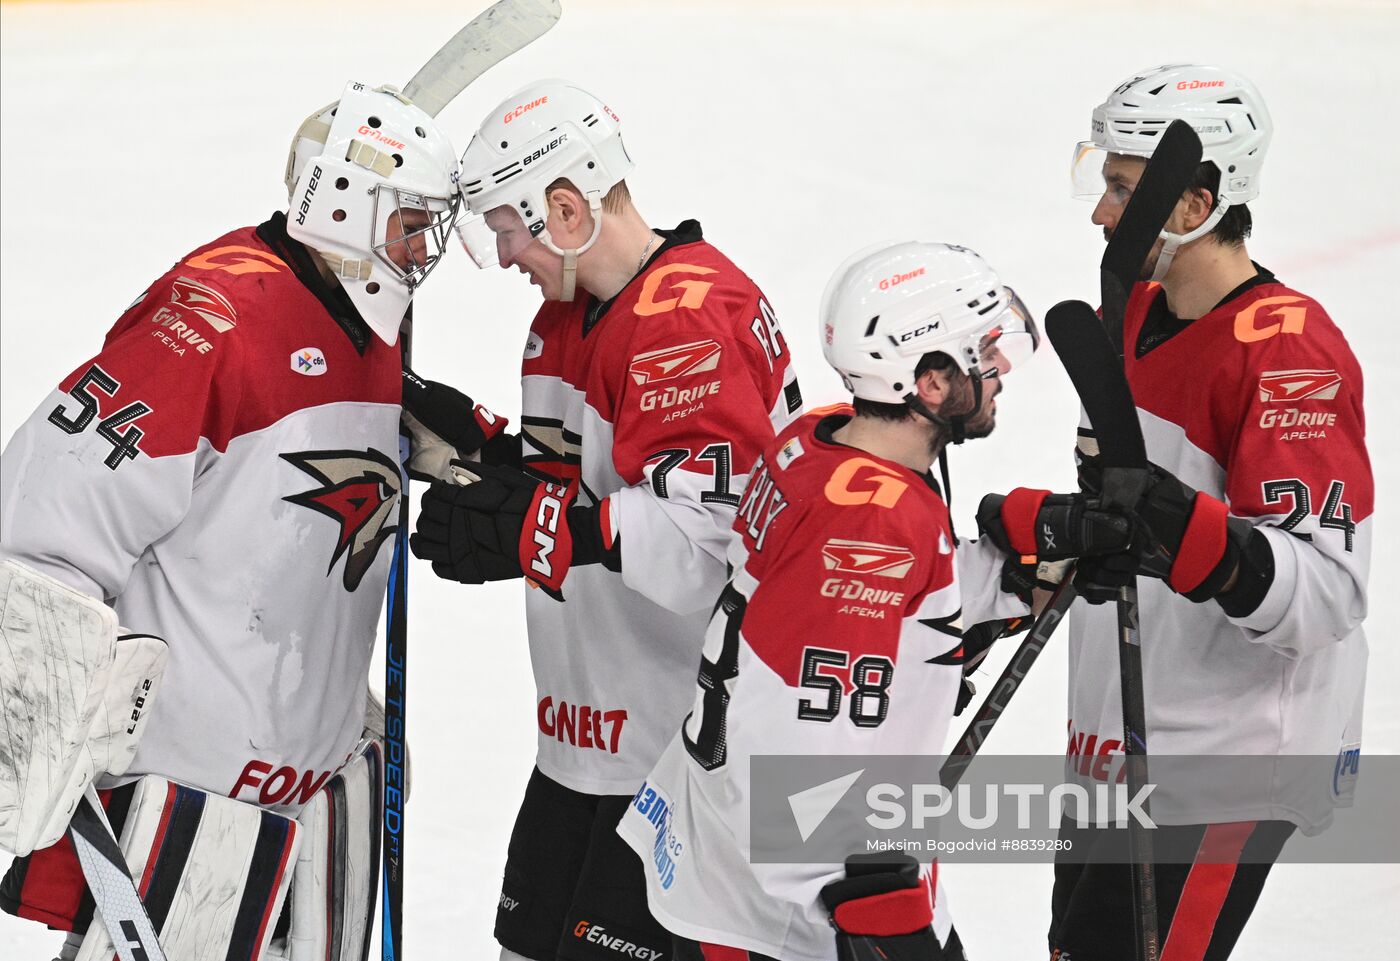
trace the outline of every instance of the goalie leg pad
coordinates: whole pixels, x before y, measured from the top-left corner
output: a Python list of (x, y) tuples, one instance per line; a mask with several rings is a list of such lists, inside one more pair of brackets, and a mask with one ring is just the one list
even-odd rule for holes
[(78, 802), (95, 775), (124, 773), (134, 755), (151, 699), (156, 695), (168, 652), (164, 641), (154, 636), (119, 634), (115, 613), (101, 602), (15, 560), (0, 562), (0, 731), (8, 749), (0, 754), (0, 847), (21, 856), (61, 840)]
[[(263, 957), (288, 890), (300, 836), (298, 822), (259, 807), (148, 775), (139, 780), (121, 834), (121, 848), (167, 957), (252, 961)], [(76, 961), (107, 961), (115, 952), (100, 918), (89, 926)]]
[(312, 961), (364, 959), (369, 957), (376, 898), (378, 892), (383, 763), (382, 748), (377, 739), (363, 739), (350, 761), (315, 795), (298, 816), (304, 839), (297, 861), (289, 903), (290, 924), (285, 956), (291, 961)]

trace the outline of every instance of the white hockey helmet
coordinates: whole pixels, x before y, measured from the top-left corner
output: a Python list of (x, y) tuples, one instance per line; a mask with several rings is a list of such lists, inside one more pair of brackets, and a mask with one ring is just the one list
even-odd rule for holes
[[(1221, 174), (1216, 205), (1204, 223), (1186, 235), (1163, 234), (1170, 247), (1164, 253), (1167, 264), (1176, 247), (1206, 234), (1216, 226), (1229, 208), (1258, 197), (1260, 173), (1272, 132), (1272, 122), (1260, 93), (1251, 81), (1232, 71), (1204, 65), (1168, 64), (1137, 74), (1117, 86), (1106, 102), (1094, 108), (1090, 140), (1077, 143), (1072, 168), (1072, 181), (1076, 197), (1098, 200), (1105, 188), (1101, 168), (1108, 153), (1149, 158), (1160, 136), (1174, 119), (1188, 122), (1202, 140), (1202, 160), (1213, 162)], [(1158, 274), (1165, 273), (1165, 265), (1159, 261)]]
[[(337, 277), (365, 321), (382, 340), (393, 345), (414, 291), (443, 255), (457, 208), (456, 180), (458, 165), (454, 148), (434, 120), (390, 85), (372, 89), (361, 83), (350, 82), (339, 100), (306, 119), (293, 139), (285, 176), (289, 194), (288, 234), (317, 252)], [(422, 235), (427, 255), (418, 259), (408, 241)], [(390, 257), (390, 247), (407, 264), (402, 267)]]
[(878, 403), (907, 404), (915, 395), (915, 369), (925, 353), (944, 352), (963, 373), (975, 378), (1001, 376), (1028, 360), (1039, 344), (1039, 331), (1027, 308), (976, 252), (962, 246), (924, 242), (881, 243), (853, 255), (835, 272), (823, 295), (820, 314), (824, 355), (853, 396)]
[[(531, 83), (503, 101), (487, 117), (463, 153), (460, 190), (466, 208), (458, 224), (462, 242), (479, 268), (506, 262), (536, 238), (566, 259), (566, 291), (572, 296), (572, 274), (577, 256), (591, 247), (600, 233), (602, 198), (634, 168), (623, 144), (618, 116), (603, 101), (567, 81), (555, 79)], [(571, 252), (560, 249), (548, 233), (546, 188), (560, 178), (566, 178), (585, 196), (593, 216), (593, 235), (581, 246)], [(495, 212), (489, 225), (487, 215)]]

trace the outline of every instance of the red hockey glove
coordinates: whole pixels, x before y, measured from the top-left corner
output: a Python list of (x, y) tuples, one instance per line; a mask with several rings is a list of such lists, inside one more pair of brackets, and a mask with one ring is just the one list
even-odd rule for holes
[(611, 531), (608, 501), (589, 506), (575, 506), (577, 484), (548, 483), (515, 468), (457, 461), (453, 466), (454, 475), (469, 482), (464, 486), (447, 482), (434, 483), (425, 494), (410, 548), (417, 557), (431, 562), (438, 576), (468, 584), (525, 577), (557, 600), (563, 600), (562, 584), (571, 566), (601, 562), (613, 569), (620, 567), (619, 545)]
[(920, 865), (913, 857), (896, 851), (850, 856), (846, 861), (846, 878), (828, 883), (821, 891), (821, 898), (837, 931), (838, 961), (942, 961), (944, 953), (932, 929), (933, 901), (928, 878), (920, 876)]

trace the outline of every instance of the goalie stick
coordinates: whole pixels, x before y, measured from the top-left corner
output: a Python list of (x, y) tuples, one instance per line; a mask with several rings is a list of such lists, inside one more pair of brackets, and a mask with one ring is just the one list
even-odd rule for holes
[(165, 956), (146, 910), (133, 881), (127, 864), (103, 811), (94, 789), (90, 785), (73, 813), (68, 831), (97, 911), (121, 961), (165, 961)]
[(468, 23), (426, 63), (422, 66), (404, 88), (403, 94), (428, 114), (435, 117), (453, 99), (487, 70), (548, 32), (561, 17), (560, 0), (499, 0)]
[[(384, 741), (385, 763), (381, 868), (383, 905), (381, 920), (381, 956), (387, 961), (398, 961), (403, 955), (403, 909), (406, 778), (406, 705), (409, 496), (408, 459), (411, 453), (409, 435), (401, 424), (399, 446), (401, 473), (398, 515), (386, 603), (385, 730)], [(430, 116), (436, 116), (455, 97), (490, 68), (548, 32), (561, 16), (560, 0), (500, 0), (471, 20), (419, 69), (403, 90), (405, 96)], [(410, 368), (412, 320), (406, 316), (399, 336), (405, 370)]]

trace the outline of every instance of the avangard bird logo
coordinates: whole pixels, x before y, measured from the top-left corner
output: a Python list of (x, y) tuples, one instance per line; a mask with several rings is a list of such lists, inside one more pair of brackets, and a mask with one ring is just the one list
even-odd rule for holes
[(374, 448), (363, 450), (311, 451), (279, 455), (320, 482), (324, 486), (282, 498), (337, 520), (340, 526), (337, 542), (327, 570), (329, 576), (339, 558), (348, 553), (343, 574), (344, 588), (354, 592), (374, 561), (380, 545), (397, 530), (397, 509), (401, 488), (399, 468), (389, 457)]

